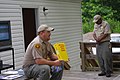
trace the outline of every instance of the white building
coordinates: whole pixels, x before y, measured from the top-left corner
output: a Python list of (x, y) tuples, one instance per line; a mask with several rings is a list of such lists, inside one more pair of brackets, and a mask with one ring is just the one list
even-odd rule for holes
[[(12, 45), (15, 51), (15, 67), (17, 68), (21, 68), (24, 54), (25, 54), (25, 51), (26, 47), (31, 40), (36, 36), (36, 30), (40, 24), (47, 24), (55, 28), (55, 30), (56, 31), (52, 32), (52, 37), (50, 42), (53, 44), (57, 42), (63, 42), (66, 44), (67, 50), (70, 60), (70, 64), (72, 68), (72, 69), (76, 69), (80, 68), (80, 59), (79, 55), (80, 51), (79, 47), (79, 43), (82, 39), (82, 29), (81, 10), (81, 0), (0, 0), (0, 21), (10, 20), (11, 25)], [(6, 55), (11, 52), (7, 51), (6, 51), (0, 53), (1, 58), (4, 60), (4, 63), (11, 63), (11, 61), (9, 58), (10, 56)], [(43, 8), (48, 9), (48, 10), (45, 11), (46, 13), (43, 12)]]

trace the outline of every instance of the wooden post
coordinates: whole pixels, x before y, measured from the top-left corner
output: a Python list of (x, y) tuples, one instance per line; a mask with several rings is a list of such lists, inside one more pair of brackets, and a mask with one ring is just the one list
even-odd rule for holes
[(81, 41), (80, 44), (81, 54), (81, 58), (82, 66), (81, 64), (82, 71), (83, 71), (87, 70), (85, 68), (85, 60), (86, 62), (85, 55), (85, 51), (84, 53), (85, 49), (84, 51), (85, 47), (84, 45)]

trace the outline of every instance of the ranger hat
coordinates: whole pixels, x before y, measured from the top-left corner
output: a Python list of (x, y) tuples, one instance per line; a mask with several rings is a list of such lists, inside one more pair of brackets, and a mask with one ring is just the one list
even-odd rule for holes
[(101, 20), (101, 16), (99, 15), (95, 15), (94, 18), (93, 22), (95, 22), (96, 23), (100, 18)]
[(38, 32), (45, 31), (43, 30), (50, 31), (54, 31), (54, 28), (47, 26), (49, 25), (43, 24), (41, 25), (40, 25), (37, 31)]

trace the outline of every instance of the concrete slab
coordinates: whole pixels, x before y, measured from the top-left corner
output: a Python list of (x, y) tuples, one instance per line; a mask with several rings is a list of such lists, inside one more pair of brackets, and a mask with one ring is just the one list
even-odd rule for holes
[(120, 72), (114, 72), (111, 77), (107, 78), (109, 77), (103, 76), (98, 76), (98, 73), (101, 73), (99, 71), (95, 72), (97, 71), (92, 72), (94, 71), (84, 72), (82, 72), (78, 70), (73, 70), (75, 71), (64, 71), (63, 78), (62, 80), (120, 80)]
[[(98, 71), (91, 71), (83, 72), (80, 70), (64, 70), (63, 76), (62, 80), (120, 80), (120, 71), (117, 71), (113, 73), (111, 77), (107, 78), (109, 77), (103, 76), (98, 76), (98, 73), (101, 73)], [(24, 80), (24, 77), (20, 77), (22, 78), (14, 79), (17, 80)], [(33, 80), (32, 78), (31, 80)]]

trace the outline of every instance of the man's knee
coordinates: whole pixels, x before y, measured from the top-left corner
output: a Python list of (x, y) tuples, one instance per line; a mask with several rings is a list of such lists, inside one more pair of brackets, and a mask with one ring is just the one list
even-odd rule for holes
[(40, 69), (39, 73), (38, 78), (40, 80), (49, 80), (50, 76), (50, 66), (46, 65), (42, 65), (42, 67), (41, 65), (39, 71)]
[(43, 65), (42, 68), (42, 74), (46, 73), (50, 73), (50, 66), (46, 65)]

